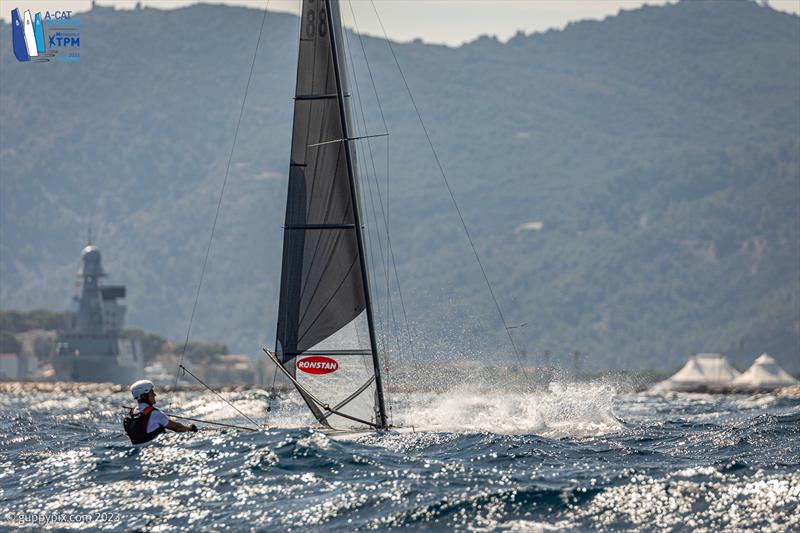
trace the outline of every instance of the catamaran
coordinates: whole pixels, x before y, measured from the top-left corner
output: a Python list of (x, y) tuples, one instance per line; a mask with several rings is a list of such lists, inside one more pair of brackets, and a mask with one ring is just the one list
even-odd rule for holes
[[(275, 348), (263, 351), (295, 387), (320, 425), (335, 432), (383, 431), (393, 427), (387, 415), (387, 401), (382, 374), (382, 356), (378, 351), (360, 202), (356, 141), (372, 136), (356, 136), (347, 73), (346, 47), (338, 0), (303, 0), (302, 6), (282, 258), (282, 267)], [(458, 206), (404, 76), (404, 82), (443, 179), (517, 358), (518, 352)], [(209, 389), (255, 426), (261, 426), (184, 367), (182, 354), (176, 384), (182, 371)], [(199, 296), (203, 277), (202, 272), (194, 302)], [(214, 233), (213, 226), (206, 254), (207, 259)], [(395, 271), (398, 292), (401, 298), (400, 283)], [(391, 51), (401, 75), (399, 62)]]
[(374, 320), (359, 201), (357, 159), (341, 19), (338, 0), (304, 0), (302, 5), (291, 152), (284, 233), (280, 297), (275, 351), (263, 350), (295, 386), (320, 424), (329, 429), (383, 430), (389, 427)]

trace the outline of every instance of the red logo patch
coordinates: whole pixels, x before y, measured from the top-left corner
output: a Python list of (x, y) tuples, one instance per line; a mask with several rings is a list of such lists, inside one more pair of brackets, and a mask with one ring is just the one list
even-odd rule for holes
[(340, 367), (337, 361), (328, 357), (322, 356), (312, 356), (310, 357), (306, 357), (297, 361), (296, 368), (304, 372), (312, 374), (326, 374), (334, 372)]

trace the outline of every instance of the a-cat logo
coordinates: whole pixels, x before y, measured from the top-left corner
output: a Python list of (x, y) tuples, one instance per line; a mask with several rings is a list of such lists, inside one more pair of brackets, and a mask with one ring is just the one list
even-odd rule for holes
[[(21, 62), (48, 62), (59, 53), (59, 49), (70, 50), (57, 58), (61, 61), (80, 61), (79, 49), (80, 45), (80, 19), (71, 17), (72, 11), (45, 11), (44, 16), (40, 11), (33, 15), (29, 9), (21, 15), (19, 9), (11, 10), (12, 39), (12, 49), (17, 60)], [(44, 25), (48, 25), (49, 33)]]
[(297, 361), (296, 366), (301, 371), (312, 374), (326, 374), (334, 372), (340, 367), (337, 361), (328, 357), (322, 356), (310, 356)]

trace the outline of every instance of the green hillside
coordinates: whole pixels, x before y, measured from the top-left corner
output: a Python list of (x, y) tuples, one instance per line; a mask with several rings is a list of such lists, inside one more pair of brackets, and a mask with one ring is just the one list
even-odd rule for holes
[[(795, 373), (800, 365), (800, 19), (744, 0), (645, 7), (597, 22), (580, 22), (560, 31), (516, 36), (506, 44), (486, 37), (457, 48), (414, 43), (393, 44), (509, 324), (528, 324), (513, 331), (517, 342), (536, 358), (546, 348), (565, 364), (571, 351), (586, 353), (586, 368), (671, 370), (696, 351), (723, 351), (741, 366), (765, 350)], [(8, 24), (0, 28), (0, 309), (67, 308), (88, 223), (92, 224), (111, 282), (128, 285), (129, 324), (173, 338), (184, 338), (261, 19), (259, 10), (202, 5), (170, 11), (99, 8), (81, 16), (81, 63), (21, 64), (13, 58)], [(296, 16), (268, 14), (192, 335), (195, 340), (226, 343), (233, 351), (257, 352), (262, 343), (272, 344), (275, 328), (298, 24)], [(389, 193), (391, 238), (416, 348), (424, 356), (463, 354), (505, 360), (511, 357), (507, 339), (385, 41), (364, 37), (364, 44), (389, 128)], [(386, 139), (371, 141), (378, 176), (364, 172), (365, 213), (370, 231), (379, 319), (386, 321), (385, 283), (375, 217), (381, 218), (376, 186), (386, 201)], [(356, 78), (351, 87), (363, 103), (368, 134), (384, 131), (356, 35), (348, 36)], [(371, 171), (370, 146), (360, 144), (360, 166)]]

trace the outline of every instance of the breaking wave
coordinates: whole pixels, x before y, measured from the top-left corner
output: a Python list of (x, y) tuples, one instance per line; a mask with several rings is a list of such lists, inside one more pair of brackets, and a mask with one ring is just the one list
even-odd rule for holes
[(444, 392), (427, 392), (412, 394), (397, 401), (397, 406), (393, 410), (396, 425), (426, 431), (465, 433), (482, 432), (505, 434), (534, 434), (552, 437), (600, 435), (622, 429), (622, 424), (612, 412), (616, 390), (608, 383), (551, 383), (547, 390), (536, 392), (518, 392), (481, 390), (465, 385)]

